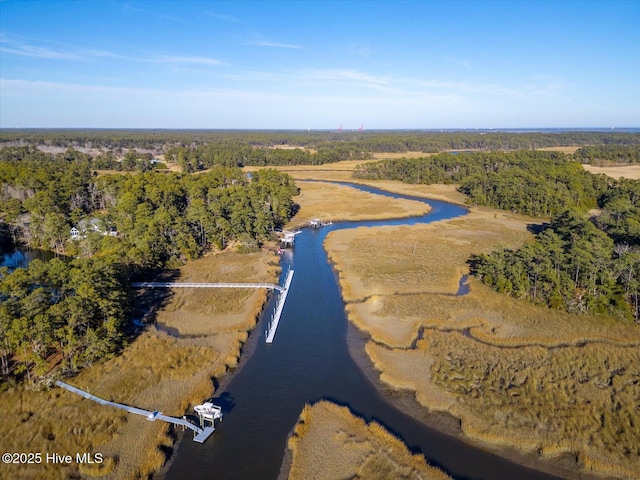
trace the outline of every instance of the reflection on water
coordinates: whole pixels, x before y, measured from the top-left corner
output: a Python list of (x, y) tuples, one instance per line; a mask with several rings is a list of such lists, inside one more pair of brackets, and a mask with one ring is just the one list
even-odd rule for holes
[(6, 253), (0, 257), (0, 267), (8, 267), (10, 271), (12, 271), (18, 268), (22, 268), (26, 269), (31, 261), (38, 259), (45, 261), (52, 259), (55, 255), (51, 252), (40, 250), (30, 250), (21, 248), (17, 248), (12, 251)]
[(468, 282), (469, 275), (462, 275), (460, 281), (459, 280), (458, 290), (456, 294), (458, 296), (463, 296), (469, 293), (470, 291), (470, 286)]
[[(267, 345), (264, 340), (264, 322), (269, 320), (274, 301), (270, 301), (262, 316), (261, 323), (252, 333), (235, 375), (215, 395), (233, 399), (233, 410), (226, 412), (225, 419), (205, 444), (197, 444), (186, 434), (166, 475), (167, 479), (278, 479), (288, 437), (306, 403), (326, 399), (348, 406), (355, 414), (367, 420), (376, 420), (407, 444), (411, 451), (424, 453), (430, 462), (459, 479), (488, 479), (497, 480), (530, 479), (542, 480), (553, 477), (519, 466), (494, 455), (469, 446), (459, 440), (427, 427), (399, 410), (369, 380), (350, 355), (347, 342), (348, 323), (335, 272), (330, 265), (322, 242), (330, 231), (364, 226), (416, 224), (451, 218), (465, 214), (465, 209), (455, 205), (429, 200), (432, 209), (429, 214), (421, 217), (367, 222), (343, 222), (317, 229), (305, 229), (296, 238), (295, 253), (282, 257), (282, 276), (291, 267), (295, 272), (274, 343)], [(384, 193), (372, 188), (358, 186), (361, 190), (401, 198), (409, 197)]]

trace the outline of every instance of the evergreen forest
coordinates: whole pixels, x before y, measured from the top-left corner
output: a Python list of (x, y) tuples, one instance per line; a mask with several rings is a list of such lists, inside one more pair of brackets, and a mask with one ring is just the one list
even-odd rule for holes
[[(105, 357), (116, 354), (128, 340), (132, 303), (129, 282), (178, 266), (211, 250), (222, 250), (234, 244), (245, 250), (257, 249), (295, 214), (293, 199), (298, 190), (292, 178), (271, 168), (245, 174), (241, 166), (317, 165), (346, 160), (371, 160), (376, 153), (424, 152), (424, 157), (362, 163), (353, 176), (362, 179), (390, 179), (413, 183), (456, 184), (472, 204), (494, 207), (549, 220), (533, 241), (514, 251), (497, 245), (496, 251), (470, 259), (472, 272), (496, 290), (553, 308), (582, 313), (607, 313), (628, 321), (640, 319), (640, 182), (589, 174), (579, 164), (629, 164), (640, 160), (640, 134), (624, 132), (374, 131), (317, 131), (101, 130), (0, 130), (0, 248), (4, 251), (17, 245), (50, 251), (57, 257), (49, 261), (33, 260), (27, 268), (0, 269), (0, 386), (23, 380), (33, 386), (48, 380), (51, 366), (59, 364), (64, 374), (71, 374)], [(534, 149), (559, 146), (579, 147), (573, 155)], [(177, 165), (179, 171), (168, 171), (167, 164)]]
[(126, 339), (126, 319), (131, 307), (129, 282), (137, 276), (174, 267), (211, 249), (223, 249), (232, 243), (250, 251), (273, 237), (274, 230), (282, 227), (295, 212), (292, 197), (299, 191), (288, 175), (269, 169), (247, 175), (238, 168), (218, 165), (199, 175), (142, 170), (129, 174), (96, 175), (91, 160), (80, 154), (47, 154), (34, 147), (0, 148), (0, 212), (4, 231), (13, 243), (55, 252), (58, 257), (48, 262), (33, 260), (26, 269), (0, 269), (0, 368), (4, 382), (23, 378), (33, 385), (45, 378), (50, 364), (59, 357), (64, 373), (71, 373), (117, 351)]
[(488, 130), (484, 131), (382, 130), (360, 131), (349, 130), (339, 131), (265, 130), (255, 131), (233, 130), (169, 130), (135, 129), (126, 130), (92, 129), (2, 129), (0, 133), (0, 146), (25, 146), (100, 149), (122, 155), (130, 149), (157, 154), (166, 153), (171, 147), (190, 149), (205, 145), (213, 145), (221, 149), (266, 148), (282, 146), (297, 147), (311, 151), (338, 149), (353, 151), (352, 155), (368, 152), (416, 152), (433, 153), (451, 150), (512, 151), (564, 146), (625, 146), (637, 149), (640, 145), (640, 133), (634, 132), (562, 131), (550, 132), (528, 131), (517, 132)]
[(480, 255), (470, 259), (471, 271), (485, 283), (498, 291), (550, 307), (578, 313), (605, 313), (627, 320), (640, 321), (639, 297), (640, 293), (640, 181), (625, 179), (616, 180), (602, 175), (594, 175), (584, 170), (572, 156), (556, 152), (532, 151), (519, 151), (506, 153), (490, 152), (446, 153), (420, 158), (381, 161), (360, 165), (353, 176), (362, 179), (392, 179), (412, 183), (445, 183), (458, 185), (458, 190), (466, 194), (470, 204), (487, 206), (550, 219), (532, 242), (512, 251), (500, 245), (493, 253)]

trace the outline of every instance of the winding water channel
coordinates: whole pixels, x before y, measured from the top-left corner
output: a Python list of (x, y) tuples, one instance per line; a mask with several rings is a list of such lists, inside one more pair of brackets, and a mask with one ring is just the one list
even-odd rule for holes
[(357, 365), (350, 354), (347, 342), (348, 323), (336, 276), (323, 249), (323, 240), (330, 231), (364, 226), (405, 225), (431, 222), (463, 215), (466, 211), (462, 207), (442, 202), (391, 194), (372, 188), (352, 185), (368, 192), (400, 198), (425, 201), (433, 208), (428, 215), (415, 218), (379, 221), (341, 222), (315, 230), (306, 228), (296, 239), (296, 247), (282, 258), (283, 276), (290, 266), (295, 273), (275, 340), (270, 346), (264, 342), (264, 324), (273, 307), (272, 302), (267, 306), (259, 325), (251, 335), (243, 353), (240, 366), (216, 394), (216, 402), (226, 409), (225, 419), (205, 445), (192, 442), (188, 433), (180, 444), (165, 477), (169, 479), (277, 479), (280, 472), (288, 436), (306, 403), (326, 399), (348, 406), (354, 413), (368, 420), (376, 420), (405, 442), (412, 451), (424, 453), (430, 463), (438, 466), (457, 479), (538, 480), (556, 478), (546, 474), (520, 466), (427, 427), (394, 407), (391, 398), (381, 393)]

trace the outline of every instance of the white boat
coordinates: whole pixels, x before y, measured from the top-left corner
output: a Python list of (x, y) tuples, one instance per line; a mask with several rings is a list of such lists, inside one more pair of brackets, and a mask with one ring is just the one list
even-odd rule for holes
[(209, 402), (205, 402), (204, 404), (198, 405), (194, 407), (195, 412), (204, 419), (212, 421), (216, 419), (222, 419), (222, 411), (221, 407)]

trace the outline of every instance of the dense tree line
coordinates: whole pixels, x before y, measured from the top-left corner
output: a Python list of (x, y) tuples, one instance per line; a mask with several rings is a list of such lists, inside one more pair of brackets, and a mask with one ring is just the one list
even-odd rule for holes
[(118, 236), (88, 235), (82, 247), (92, 254), (101, 250), (104, 243), (107, 249), (117, 248), (130, 253), (132, 262), (144, 266), (162, 266), (172, 261), (196, 257), (205, 249), (213, 245), (221, 249), (234, 239), (255, 245), (267, 239), (274, 229), (283, 225), (293, 213), (292, 197), (297, 191), (293, 180), (287, 175), (271, 170), (256, 171), (250, 180), (239, 168), (218, 166), (200, 175), (147, 172), (131, 175), (113, 175), (95, 176), (87, 162), (77, 162), (58, 156), (41, 158), (41, 152), (34, 150), (35, 161), (29, 156), (0, 162), (0, 214), (16, 240), (22, 238), (30, 247), (52, 249), (60, 254), (78, 245), (69, 241), (69, 230), (84, 220), (92, 219), (99, 222), (99, 232), (118, 231)]
[(0, 369), (4, 380), (23, 376), (31, 384), (37, 383), (58, 360), (51, 356), (61, 355), (60, 365), (65, 374), (74, 373), (83, 367), (118, 350), (123, 341), (123, 329), (127, 306), (128, 277), (119, 264), (104, 258), (88, 259), (77, 258), (72, 263), (56, 258), (48, 262), (36, 260), (30, 263), (28, 269), (17, 269), (10, 274), (6, 267), (0, 270)]
[(571, 207), (583, 210), (596, 207), (598, 198), (607, 188), (606, 177), (590, 175), (577, 162), (570, 162), (564, 153), (525, 150), (510, 153), (490, 152), (471, 152), (456, 154), (445, 153), (423, 158), (388, 160), (361, 165), (355, 170), (354, 177), (364, 179), (390, 179), (413, 183), (433, 184), (431, 183), (459, 184), (459, 190), (468, 195), (472, 204), (485, 205), (531, 215), (548, 216)]
[(513, 251), (502, 247), (491, 253), (479, 255), (471, 260), (472, 272), (497, 291), (505, 293), (551, 307), (578, 313), (604, 313), (638, 321), (640, 313), (638, 299), (640, 292), (640, 249), (627, 243), (614, 243), (613, 239), (583, 216), (571, 211), (567, 211), (553, 217), (549, 227), (537, 235), (535, 240)]
[[(510, 153), (488, 153), (440, 154), (425, 158), (392, 160), (370, 163), (360, 166), (353, 176), (369, 179), (393, 179), (413, 183), (457, 183), (459, 190), (468, 195), (470, 202), (537, 216), (552, 217), (550, 227), (538, 234), (535, 241), (515, 250), (499, 247), (496, 251), (472, 259), (472, 272), (496, 290), (551, 307), (579, 313), (606, 313), (639, 320), (640, 268), (640, 181), (624, 179), (617, 180), (587, 172), (569, 156), (560, 153), (533, 151), (521, 151)], [(600, 214), (588, 219), (585, 212), (593, 208), (600, 208)]]
[[(33, 261), (27, 269), (0, 270), (0, 368), (3, 380), (21, 377), (36, 384), (60, 355), (64, 372), (70, 373), (117, 350), (123, 339), (126, 314), (129, 308), (128, 283), (137, 272), (167, 268), (199, 256), (208, 249), (225, 247), (232, 242), (254, 248), (272, 237), (274, 230), (284, 225), (293, 214), (292, 196), (298, 191), (291, 177), (271, 169), (254, 172), (250, 178), (237, 167), (216, 166), (201, 175), (148, 172), (95, 176), (86, 158), (69, 151), (75, 157), (46, 155), (36, 149), (20, 147), (11, 155), (3, 148), (0, 166), (0, 222), (17, 242), (22, 240), (32, 247), (51, 249), (67, 260), (55, 259), (49, 262)], [(77, 237), (72, 239), (71, 226), (79, 229)]]
[(98, 177), (95, 184), (98, 192), (97, 201), (106, 224), (112, 225), (119, 234), (115, 239), (103, 236), (95, 239), (101, 244), (105, 242), (121, 242), (120, 250), (130, 262), (147, 267), (159, 267), (179, 260), (196, 258), (209, 247), (224, 248), (232, 241), (238, 241), (250, 246), (257, 246), (272, 236), (274, 229), (281, 227), (293, 214), (292, 196), (298, 192), (293, 181), (288, 175), (271, 170), (255, 171), (250, 181), (239, 168), (217, 166), (201, 175), (148, 173), (137, 175), (114, 175)]
[(608, 144), (590, 145), (581, 147), (574, 153), (574, 157), (578, 162), (590, 164), (597, 164), (607, 162), (621, 164), (636, 163), (640, 163), (640, 145)]
[(640, 181), (622, 178), (616, 182), (612, 182), (606, 191), (599, 199), (599, 203), (602, 213), (593, 219), (594, 223), (605, 232), (618, 244), (625, 244), (636, 247), (640, 247)]
[(268, 166), (299, 165), (303, 164), (316, 165), (346, 160), (363, 160), (372, 157), (368, 152), (359, 149), (357, 145), (345, 143), (327, 146), (322, 146), (313, 151), (300, 148), (275, 148), (259, 147), (228, 142), (187, 147), (170, 147), (165, 154), (165, 159), (170, 162), (177, 162), (182, 171), (191, 172), (217, 165), (232, 166)]
[(20, 145), (24, 144), (82, 148), (101, 148), (107, 150), (143, 149), (158, 154), (166, 152), (170, 147), (192, 147), (200, 145), (229, 144), (266, 147), (288, 145), (317, 149), (344, 143), (354, 145), (357, 150), (369, 152), (405, 152), (409, 151), (436, 152), (475, 149), (479, 150), (506, 151), (563, 146), (576, 146), (610, 144), (615, 145), (640, 145), (640, 134), (627, 132), (567, 131), (550, 132), (470, 131), (390, 131), (381, 130), (363, 131), (318, 131), (272, 130), (268, 131), (212, 130), (142, 130), (58, 129), (0, 129), (0, 144)]

